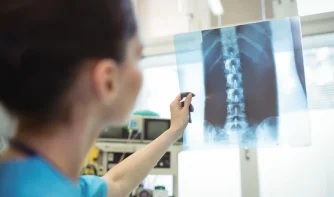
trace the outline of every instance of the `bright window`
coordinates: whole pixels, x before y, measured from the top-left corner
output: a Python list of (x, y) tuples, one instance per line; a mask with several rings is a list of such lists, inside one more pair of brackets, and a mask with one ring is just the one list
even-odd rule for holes
[(333, 0), (297, 0), (298, 11), (300, 16), (310, 15), (317, 14), (334, 11), (334, 4)]
[(305, 49), (304, 52), (305, 71), (308, 94), (309, 108), (314, 109), (323, 109), (334, 108), (334, 47), (320, 47), (322, 48)]
[(161, 117), (166, 118), (170, 118), (170, 110), (169, 105), (175, 98), (179, 92), (179, 86), (176, 65), (170, 65), (168, 66), (147, 68), (143, 70), (143, 74), (144, 78), (142, 88), (137, 105), (136, 110), (149, 110), (158, 113)]

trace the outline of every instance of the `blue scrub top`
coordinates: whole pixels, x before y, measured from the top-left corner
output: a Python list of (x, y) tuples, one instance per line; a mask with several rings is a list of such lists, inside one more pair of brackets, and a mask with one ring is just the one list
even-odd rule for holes
[(89, 175), (80, 177), (77, 185), (63, 175), (56, 169), (39, 156), (34, 156), (24, 159), (7, 161), (0, 163), (0, 197), (107, 197), (107, 184), (102, 178)]

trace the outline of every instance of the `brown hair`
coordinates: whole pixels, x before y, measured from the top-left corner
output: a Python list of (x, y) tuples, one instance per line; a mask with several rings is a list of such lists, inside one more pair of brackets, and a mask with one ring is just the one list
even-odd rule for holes
[(71, 86), (74, 82), (75, 75), (82, 65), (83, 60), (91, 58), (111, 58), (118, 62), (123, 60), (125, 53), (125, 43), (137, 33), (137, 27), (135, 18), (130, 0), (2, 0), (0, 4), (0, 101), (11, 114), (17, 116), (27, 116), (44, 121), (54, 118), (62, 96), (65, 92), (67, 87)]

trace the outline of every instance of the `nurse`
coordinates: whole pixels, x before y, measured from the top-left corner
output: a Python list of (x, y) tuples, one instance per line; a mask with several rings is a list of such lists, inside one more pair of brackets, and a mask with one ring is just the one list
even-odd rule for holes
[(137, 64), (141, 57), (142, 47), (138, 34), (138, 29), (130, 0), (3, 0), (0, 4), (0, 102), (17, 121), (17, 130), (8, 150), (4, 153), (0, 163), (0, 196), (9, 197), (125, 197), (143, 180), (169, 147), (183, 132), (187, 125), (191, 94), (189, 94), (182, 109), (180, 94), (170, 105), (171, 115), (171, 127), (154, 141), (113, 168), (102, 178), (91, 176), (79, 176), (80, 167), (87, 153), (102, 129), (108, 126), (120, 126), (126, 124), (141, 86), (142, 76)]

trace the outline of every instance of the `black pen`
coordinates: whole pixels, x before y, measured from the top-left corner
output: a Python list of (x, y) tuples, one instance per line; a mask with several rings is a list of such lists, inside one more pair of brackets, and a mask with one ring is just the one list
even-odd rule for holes
[[(191, 123), (192, 123), (191, 115), (191, 111), (192, 113), (194, 110), (194, 108), (192, 104), (190, 104), (189, 107), (189, 118), (188, 122)], [(195, 98), (195, 94), (194, 94), (190, 92), (185, 92), (180, 94), (181, 96), (181, 100), (186, 97), (191, 93), (193, 98), (194, 96)], [(181, 102), (181, 106), (183, 109), (184, 105), (184, 101)]]

